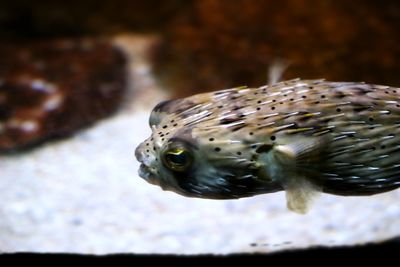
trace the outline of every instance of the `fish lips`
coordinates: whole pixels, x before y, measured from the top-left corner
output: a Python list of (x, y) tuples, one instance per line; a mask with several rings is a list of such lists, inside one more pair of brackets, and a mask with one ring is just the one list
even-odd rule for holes
[(138, 171), (138, 175), (149, 183), (154, 185), (158, 185), (158, 182), (157, 184), (156, 180), (152, 174), (149, 167), (143, 163), (141, 163), (141, 164)]
[(136, 158), (141, 164), (138, 171), (138, 175), (142, 178), (146, 180), (148, 182), (152, 184), (157, 184), (155, 180), (154, 176), (149, 166), (145, 156), (143, 152), (142, 145), (140, 145), (136, 148), (135, 152), (135, 156)]

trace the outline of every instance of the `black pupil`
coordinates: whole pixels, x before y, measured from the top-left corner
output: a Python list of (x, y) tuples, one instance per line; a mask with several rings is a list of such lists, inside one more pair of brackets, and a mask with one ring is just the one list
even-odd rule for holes
[(170, 153), (172, 154), (167, 154), (167, 156), (166, 156), (168, 161), (176, 165), (182, 166), (186, 164), (187, 160), (187, 158), (186, 153), (174, 154)]

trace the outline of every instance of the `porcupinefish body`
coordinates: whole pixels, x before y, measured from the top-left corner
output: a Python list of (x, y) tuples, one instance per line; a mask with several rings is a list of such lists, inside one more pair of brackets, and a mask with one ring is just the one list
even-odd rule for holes
[(313, 195), (318, 192), (347, 196), (372, 195), (400, 188), (400, 89), (386, 86), (347, 82), (330, 82), (322, 80), (305, 80), (295, 79), (257, 88), (241, 87), (201, 94), (185, 98), (161, 102), (152, 111), (149, 122), (152, 129), (152, 135), (136, 148), (136, 158), (142, 163), (138, 174), (151, 183), (159, 185), (166, 190), (171, 190), (186, 196), (219, 199), (239, 198), (285, 190), (288, 209), (304, 214)]

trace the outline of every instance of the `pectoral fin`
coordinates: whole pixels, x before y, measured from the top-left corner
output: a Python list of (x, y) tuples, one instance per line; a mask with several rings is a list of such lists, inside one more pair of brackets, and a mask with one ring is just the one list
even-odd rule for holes
[(316, 163), (321, 160), (321, 156), (326, 148), (326, 139), (322, 138), (305, 137), (297, 140), (284, 145), (278, 145), (274, 147), (275, 155), (282, 165), (283, 164), (296, 165), (296, 166), (308, 164)]
[(289, 178), (285, 181), (283, 185), (285, 189), (286, 193), (287, 206), (289, 210), (293, 211), (297, 213), (304, 214), (308, 211), (312, 203), (313, 199), (317, 196), (320, 191), (319, 187), (314, 184), (307, 179), (306, 178), (293, 176)]
[(326, 152), (327, 144), (328, 140), (323, 137), (305, 137), (298, 137), (294, 142), (289, 142), (293, 140), (282, 140), (284, 144), (270, 145), (270, 149), (265, 149), (265, 153), (261, 153), (259, 160), (263, 163), (260, 173), (260, 177), (264, 180), (268, 180), (279, 181), (286, 192), (287, 206), (292, 211), (303, 214), (306, 213), (311, 204), (312, 200), (322, 191), (319, 183), (312, 178), (318, 178), (319, 174), (318, 168), (323, 160), (323, 156)]
[(322, 155), (321, 155), (326, 147), (325, 139), (319, 138), (308, 138), (304, 137), (286, 145), (278, 145), (274, 147), (274, 152), (277, 164), (281, 165), (281, 174), (279, 178), (286, 192), (287, 206), (292, 211), (302, 214), (306, 213), (310, 206), (313, 200), (321, 191), (320, 187), (310, 178), (318, 174), (315, 167), (321, 162)]

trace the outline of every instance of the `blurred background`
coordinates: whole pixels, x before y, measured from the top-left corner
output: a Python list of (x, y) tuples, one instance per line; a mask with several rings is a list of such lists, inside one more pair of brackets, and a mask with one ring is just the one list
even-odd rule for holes
[(400, 86), (400, 34), (400, 4), (394, 0), (369, 1), (245, 0), (213, 0), (81, 1), (46, 1), (0, 0), (0, 191), (0, 251), (40, 251), (94, 253), (128, 252), (145, 253), (199, 253), (266, 252), (319, 245), (330, 246), (350, 245), (384, 241), (400, 235), (400, 211), (398, 190), (376, 196), (363, 198), (347, 198), (324, 195), (310, 214), (303, 216), (288, 213), (283, 195), (279, 193), (232, 201), (219, 201), (188, 199), (147, 184), (137, 176), (138, 165), (133, 155), (134, 148), (151, 133), (147, 122), (151, 108), (161, 100), (242, 85), (259, 86), (267, 84), (268, 66), (282, 60), (290, 65), (282, 78), (322, 78), (339, 81), (358, 81), (395, 86)]
[(284, 78), (298, 77), (317, 78), (323, 77), (334, 80), (349, 80), (388, 84), (399, 86), (397, 67), (400, 50), (398, 45), (399, 4), (392, 0), (374, 1), (356, 0), (350, 2), (325, 0), (315, 3), (305, 0), (287, 0), (279, 2), (264, 0), (236, 0), (232, 3), (228, 0), (203, 0), (129, 1), (125, 0), (107, 1), (86, 1), (80, 4), (57, 1), (11, 1), (3, 0), (0, 15), (0, 32), (2, 41), (18, 40), (24, 42), (42, 38), (112, 35), (128, 32), (157, 33), (162, 36), (159, 44), (154, 49), (153, 62), (156, 74), (182, 95), (190, 94), (192, 90), (202, 91), (232, 86), (239, 84), (258, 85), (266, 82), (266, 69), (273, 60), (280, 59), (287, 60), (291, 65)]

